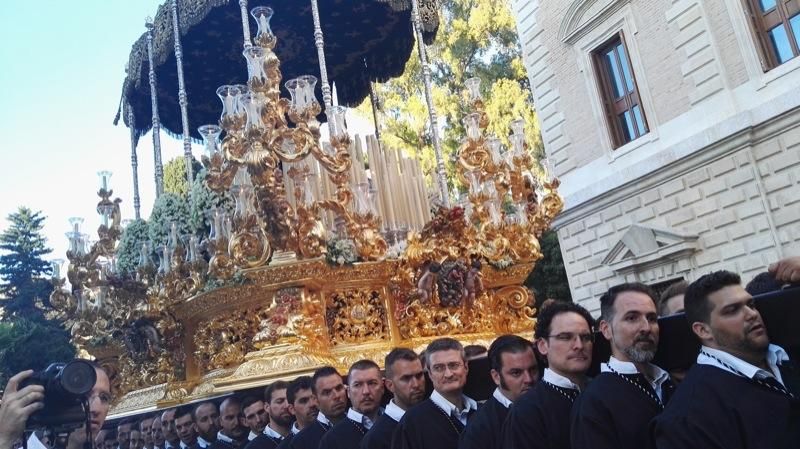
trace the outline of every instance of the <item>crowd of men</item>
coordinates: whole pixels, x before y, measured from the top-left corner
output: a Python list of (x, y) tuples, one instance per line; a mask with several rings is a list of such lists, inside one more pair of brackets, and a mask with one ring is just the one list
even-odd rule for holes
[[(470, 366), (461, 343), (451, 338), (434, 339), (421, 355), (407, 348), (395, 348), (383, 359), (384, 372), (373, 360), (359, 360), (344, 374), (329, 366), (289, 382), (277, 381), (265, 388), (262, 395), (225, 397), (218, 402), (202, 402), (118, 422), (101, 430), (108, 406), (98, 394), (107, 392), (108, 377), (91, 398), (93, 443), (99, 449), (397, 449), (660, 448), (800, 448), (800, 371), (784, 349), (770, 343), (766, 326), (738, 275), (719, 270), (667, 291), (659, 302), (646, 284), (628, 283), (614, 286), (601, 296), (598, 323), (581, 305), (556, 301), (541, 309), (532, 342), (515, 335), (502, 335), (492, 343), (487, 355), (495, 390), (482, 404), (463, 394)], [(682, 309), (701, 347), (696, 363), (678, 378), (652, 363), (659, 343), (659, 309), (663, 314)], [(41, 390), (29, 387), (16, 391), (20, 377), (15, 375), (6, 391), (0, 411), (0, 449), (10, 449), (14, 428), (41, 399)], [(588, 377), (597, 331), (610, 344), (611, 355), (593, 379)], [(775, 279), (788, 282), (800, 282), (800, 258), (783, 261), (772, 269)], [(433, 387), (429, 395), (426, 386), (426, 374)], [(105, 403), (105, 410), (93, 410)]]

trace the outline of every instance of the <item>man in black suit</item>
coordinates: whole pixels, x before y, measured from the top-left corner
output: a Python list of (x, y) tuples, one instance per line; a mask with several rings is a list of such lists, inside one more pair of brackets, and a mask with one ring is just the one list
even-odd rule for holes
[(717, 271), (701, 277), (688, 286), (685, 298), (686, 318), (702, 345), (696, 364), (692, 367), (664, 412), (653, 421), (653, 430), (656, 446), (661, 449), (689, 448), (728, 449), (761, 448), (800, 448), (800, 371), (781, 347), (770, 344), (766, 328), (750, 294), (742, 287), (739, 276), (728, 271)]
[(467, 379), (468, 367), (463, 347), (457, 340), (450, 338), (440, 338), (431, 342), (425, 350), (426, 368), (433, 384), (434, 391), (430, 397), (406, 412), (393, 436), (392, 449), (457, 449), (459, 438), (467, 424), (469, 418), (478, 408), (475, 400), (464, 395), (463, 389)]
[(425, 399), (426, 395), (424, 371), (419, 357), (413, 350), (406, 348), (395, 348), (387, 354), (384, 361), (386, 388), (392, 392), (393, 397), (373, 427), (367, 433), (361, 443), (361, 449), (389, 449), (394, 431), (407, 410)]

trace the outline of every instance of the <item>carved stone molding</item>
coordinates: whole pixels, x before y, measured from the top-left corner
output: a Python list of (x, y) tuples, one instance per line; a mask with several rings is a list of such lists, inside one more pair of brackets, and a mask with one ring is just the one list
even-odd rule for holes
[(633, 224), (607, 254), (602, 263), (610, 267), (618, 274), (625, 274), (642, 271), (651, 268), (686, 259), (699, 250), (698, 235), (690, 234), (680, 234), (670, 230), (644, 226), (639, 224)]
[(558, 35), (559, 40), (568, 44), (573, 44), (579, 39), (591, 30), (596, 27), (617, 11), (624, 5), (630, 3), (630, 0), (573, 0), (562, 20)]

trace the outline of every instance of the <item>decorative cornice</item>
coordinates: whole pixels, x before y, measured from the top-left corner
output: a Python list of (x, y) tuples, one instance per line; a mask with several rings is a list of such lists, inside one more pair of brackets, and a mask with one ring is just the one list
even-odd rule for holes
[[(559, 40), (568, 44), (573, 44), (588, 32), (607, 19), (624, 5), (630, 2), (630, 0), (573, 0), (562, 20), (558, 35)], [(600, 1), (604, 1), (607, 3), (589, 17), (583, 17)]]
[[(602, 263), (610, 267), (618, 274), (625, 274), (639, 271), (689, 257), (693, 253), (699, 251), (699, 247), (697, 243), (699, 236), (695, 234), (681, 234), (670, 230), (634, 224), (627, 230), (607, 254)], [(629, 252), (631, 256), (626, 257)]]

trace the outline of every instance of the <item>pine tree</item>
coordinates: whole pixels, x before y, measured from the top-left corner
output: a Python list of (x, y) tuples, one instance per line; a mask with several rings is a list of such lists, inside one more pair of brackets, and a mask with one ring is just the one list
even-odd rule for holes
[(41, 233), (45, 217), (39, 212), (34, 212), (25, 207), (20, 207), (17, 212), (10, 214), (7, 219), (12, 225), (0, 235), (0, 249), (5, 253), (0, 256), (0, 294), (4, 299), (1, 303), (6, 316), (25, 316), (32, 319), (43, 319), (42, 311), (35, 306), (38, 299), (46, 306), (49, 305), (49, 297), (53, 286), (45, 276), (51, 274), (51, 266), (42, 258), (52, 251), (46, 244), (46, 239)]

